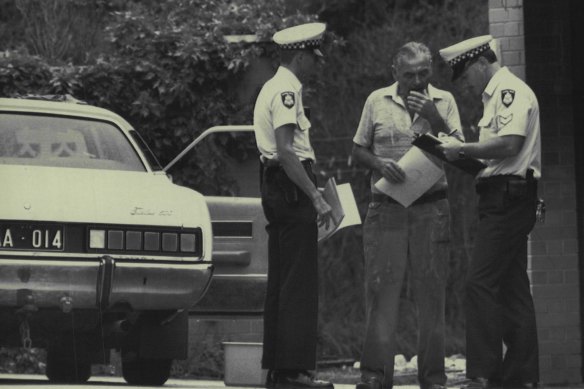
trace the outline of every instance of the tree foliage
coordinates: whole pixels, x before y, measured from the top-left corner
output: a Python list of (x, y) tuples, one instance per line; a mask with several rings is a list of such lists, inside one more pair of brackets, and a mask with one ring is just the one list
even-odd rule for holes
[(99, 42), (103, 21), (108, 9), (109, 3), (105, 0), (15, 0), (11, 5), (19, 10), (20, 25), (23, 31), (23, 44), (30, 54), (43, 56), (50, 64), (56, 64), (68, 61), (72, 61), (76, 63), (86, 61), (94, 51), (95, 46)]
[[(108, 28), (109, 40), (114, 49), (113, 54), (82, 77), (85, 83), (121, 73), (111, 89), (86, 89), (81, 97), (118, 111), (136, 125), (147, 138), (161, 160), (167, 162), (201, 131), (214, 125), (251, 122), (249, 107), (240, 107), (233, 95), (233, 86), (249, 64), (251, 59), (262, 54), (261, 48), (254, 45), (229, 45), (223, 37), (228, 34), (256, 33), (261, 38), (271, 34), (281, 27), (309, 20), (309, 16), (296, 14), (286, 18), (283, 14), (283, 1), (259, 1), (249, 4), (244, 1), (170, 0), (153, 5), (138, 3), (124, 12), (117, 13), (115, 22)], [(232, 193), (232, 182), (224, 182), (221, 160), (215, 157), (222, 149), (212, 147), (208, 150), (200, 150), (179, 166), (177, 174), (178, 182), (196, 188), (204, 193)], [(132, 102), (130, 106), (119, 105), (120, 99)], [(133, 100), (128, 98), (128, 94), (134, 95)]]
[[(244, 1), (168, 0), (164, 2), (149, 1), (130, 3), (122, 10), (113, 10), (104, 37), (110, 51), (102, 53), (96, 64), (87, 66), (63, 66), (51, 69), (51, 80), (46, 83), (46, 66), (39, 60), (34, 59), (25, 64), (17, 56), (6, 59), (0, 71), (7, 77), (15, 77), (15, 82), (7, 80), (3, 91), (4, 95), (31, 93), (69, 93), (89, 103), (110, 109), (124, 117), (142, 133), (162, 163), (168, 162), (203, 130), (214, 125), (251, 122), (250, 106), (239, 106), (234, 96), (233, 86), (249, 65), (250, 60), (266, 52), (260, 45), (228, 44), (223, 37), (228, 34), (256, 33), (261, 39), (286, 26), (312, 20), (314, 16), (298, 14), (284, 15), (284, 1), (257, 1), (250, 4)], [(207, 149), (193, 154), (172, 172), (177, 182), (197, 189), (204, 193), (233, 194), (233, 182), (222, 173), (223, 165), (218, 155), (225, 151), (212, 145)], [(50, 4), (35, 0), (18, 0), (19, 9), (29, 18), (45, 15)], [(97, 0), (67, 0), (51, 14), (65, 15), (66, 6), (99, 9), (106, 6)], [(36, 85), (36, 73), (43, 75), (43, 81)], [(54, 58), (44, 52), (43, 60)], [(9, 70), (15, 66), (23, 69), (15, 72)], [(38, 66), (38, 71), (26, 68)]]
[[(313, 140), (319, 162), (317, 166), (322, 179), (334, 174), (338, 181), (351, 183), (363, 217), (369, 196), (367, 171), (350, 160), (352, 140), (367, 95), (375, 89), (391, 84), (390, 60), (396, 49), (409, 40), (423, 41), (433, 51), (462, 39), (487, 32), (487, 1), (427, 0), (261, 0), (251, 2), (240, 0), (153, 0), (131, 1), (67, 0), (62, 3), (81, 13), (77, 6), (92, 4), (93, 12), (108, 11), (99, 22), (104, 31), (80, 40), (83, 32), (73, 36), (85, 46), (70, 42), (74, 52), (83, 55), (61, 54), (53, 57), (39, 51), (43, 59), (14, 55), (0, 59), (0, 96), (31, 93), (69, 93), (91, 104), (111, 109), (127, 119), (146, 139), (162, 163), (166, 163), (204, 129), (214, 125), (251, 123), (251, 105), (241, 105), (234, 95), (234, 87), (256, 57), (274, 55), (268, 45), (228, 44), (223, 37), (232, 34), (256, 34), (263, 40), (280, 28), (317, 19), (327, 22), (330, 31), (341, 37), (326, 49), (326, 63), (318, 82), (307, 86), (305, 102), (312, 108)], [(320, 342), (321, 357), (359, 357), (365, 325), (363, 301), (363, 252), (360, 228), (354, 227), (340, 232), (321, 245), (320, 266), (321, 277)], [(475, 214), (471, 178), (448, 170), (454, 234), (447, 308), (449, 353), (463, 351), (460, 301), (468, 250), (472, 243)], [(172, 171), (175, 181), (203, 192), (229, 195), (237, 191), (227, 173), (222, 158), (237, 141), (235, 137), (218, 137), (218, 141), (198, 150)], [(415, 316), (407, 286), (403, 295), (404, 310), (399, 339), (400, 352), (409, 355), (415, 354)], [(472, 125), (480, 114), (480, 103), (455, 94), (460, 109), (466, 138), (476, 139), (476, 131)], [(42, 13), (41, 0), (16, 0), (25, 19)], [(434, 85), (452, 90), (445, 66), (436, 55)], [(91, 36), (101, 51), (86, 54), (92, 49)], [(30, 28), (23, 33), (29, 40), (35, 31)], [(29, 52), (36, 52), (28, 40)], [(0, 4), (10, 4), (9, 0), (0, 0)], [(64, 25), (54, 31), (65, 31)], [(71, 60), (75, 65), (63, 65)]]

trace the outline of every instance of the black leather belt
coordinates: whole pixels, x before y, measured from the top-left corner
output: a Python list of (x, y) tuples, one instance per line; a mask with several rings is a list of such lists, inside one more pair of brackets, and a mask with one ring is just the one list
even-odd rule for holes
[[(410, 205), (418, 205), (435, 201), (441, 200), (447, 198), (447, 190), (437, 190), (430, 193), (425, 193)], [(386, 202), (394, 204), (399, 204), (399, 202), (392, 198), (386, 195), (377, 193), (372, 193), (371, 198), (371, 202)]]
[[(282, 168), (280, 161), (273, 159), (267, 159), (261, 158), (261, 162), (265, 168)], [(305, 166), (311, 166), (312, 164), (312, 160), (308, 159), (306, 160), (301, 161), (301, 164)]]
[(479, 178), (475, 186), (476, 192), (479, 194), (502, 192), (510, 193), (523, 191), (527, 188), (532, 186), (537, 187), (537, 180), (533, 179), (529, 180), (517, 175), (496, 175), (489, 177)]

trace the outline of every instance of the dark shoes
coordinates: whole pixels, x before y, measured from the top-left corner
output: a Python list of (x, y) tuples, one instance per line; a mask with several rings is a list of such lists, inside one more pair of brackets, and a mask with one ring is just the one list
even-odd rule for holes
[(509, 382), (511, 383), (504, 383), (503, 386), (506, 389), (534, 389), (538, 388), (538, 384), (536, 383)]
[(461, 386), (461, 389), (488, 389), (501, 388), (501, 384), (496, 384), (485, 378), (480, 377), (478, 378), (474, 378), (470, 380), (471, 381), (465, 384), (466, 385)]
[(356, 389), (382, 389), (382, 384), (380, 379), (376, 376), (369, 376), (363, 377), (362, 375), (361, 381), (356, 385)]
[(269, 370), (266, 382), (266, 387), (273, 389), (303, 389), (307, 388), (322, 389), (334, 389), (333, 383), (326, 381), (318, 380), (307, 372), (289, 373), (283, 373)]
[(268, 389), (273, 389), (275, 388), (276, 376), (276, 371), (274, 370), (268, 370), (267, 374), (266, 379), (265, 387)]
[(502, 389), (500, 388), (509, 389), (535, 389), (538, 387), (537, 383), (528, 383), (510, 382), (506, 382), (502, 384), (499, 382), (494, 382), (488, 379), (479, 377), (470, 380), (467, 384), (462, 386), (461, 389)]

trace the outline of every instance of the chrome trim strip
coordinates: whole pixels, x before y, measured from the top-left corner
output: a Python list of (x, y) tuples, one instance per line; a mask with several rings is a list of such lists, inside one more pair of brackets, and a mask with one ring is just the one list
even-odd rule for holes
[(165, 261), (196, 261), (198, 262), (203, 260), (203, 257), (159, 256), (148, 256), (148, 257), (124, 254), (110, 253), (75, 253), (53, 252), (32, 252), (0, 250), (0, 260), (6, 257), (12, 256), (17, 257), (29, 256), (30, 257), (65, 258), (85, 258), (98, 260), (105, 255), (115, 256), (118, 259), (128, 259), (150, 261), (160, 260)]
[(216, 278), (266, 278), (267, 280), (267, 274), (214, 274), (213, 277)]
[[(4, 266), (6, 265), (21, 266), (25, 265), (32, 266), (40, 266), (45, 265), (54, 266), (71, 267), (96, 268), (96, 262), (74, 261), (54, 261), (22, 259), (5, 259), (7, 260), (0, 259), (0, 265)], [(205, 265), (211, 268), (212, 264), (211, 262), (200, 262), (188, 264), (161, 264), (144, 262), (136, 263), (129, 263), (116, 263), (117, 268), (121, 266), (125, 267), (153, 269), (189, 269), (195, 266), (199, 267)], [(101, 258), (95, 258), (97, 262)]]
[(196, 263), (188, 264), (174, 264), (170, 265), (166, 264), (150, 263), (136, 263), (122, 262), (124, 263), (117, 262), (116, 267), (138, 268), (151, 269), (190, 269), (193, 265), (198, 267), (203, 266), (211, 267), (213, 266), (211, 262), (205, 262), (201, 261)]

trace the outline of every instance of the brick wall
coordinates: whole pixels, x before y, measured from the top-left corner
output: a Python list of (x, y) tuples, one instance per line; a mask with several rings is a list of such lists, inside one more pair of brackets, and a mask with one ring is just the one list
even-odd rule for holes
[(523, 0), (489, 0), (489, 26), (490, 34), (497, 39), (499, 55), (501, 62), (511, 70), (517, 76), (525, 80), (525, 45), (524, 34), (523, 11)]
[(544, 0), (489, 0), (490, 33), (499, 41), (502, 63), (523, 79), (534, 89), (540, 104), (542, 131), (542, 162), (543, 177), (539, 185), (540, 194), (547, 202), (547, 216), (545, 224), (538, 224), (530, 236), (529, 253), (530, 274), (538, 324), (540, 355), (541, 381), (545, 383), (582, 383), (582, 344), (581, 340), (579, 268), (578, 264), (579, 250), (574, 135), (575, 128), (572, 98), (570, 46), (571, 42), (570, 21), (570, 1), (552, 2)]

